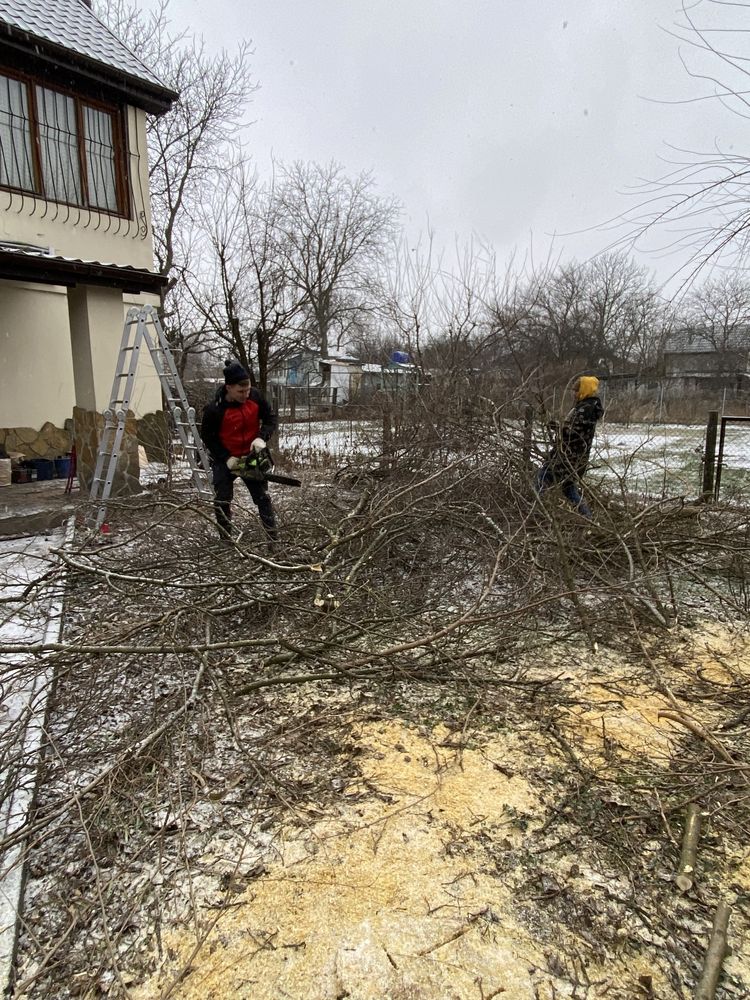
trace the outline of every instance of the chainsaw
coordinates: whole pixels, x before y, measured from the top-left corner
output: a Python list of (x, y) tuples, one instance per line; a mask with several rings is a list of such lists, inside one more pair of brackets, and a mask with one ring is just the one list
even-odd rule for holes
[(242, 457), (238, 465), (234, 467), (233, 472), (245, 480), (260, 481), (266, 481), (291, 486), (299, 487), (303, 484), (299, 479), (273, 473), (274, 463), (270, 452), (267, 448), (260, 451), (254, 451)]

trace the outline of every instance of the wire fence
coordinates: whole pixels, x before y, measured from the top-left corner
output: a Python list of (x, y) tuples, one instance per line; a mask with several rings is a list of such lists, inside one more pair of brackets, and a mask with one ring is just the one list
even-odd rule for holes
[[(677, 419), (663, 406), (643, 417), (630, 419), (621, 406), (612, 406), (598, 426), (586, 479), (630, 495), (658, 499), (709, 496), (726, 503), (750, 503), (750, 417), (744, 411), (748, 408), (734, 400), (730, 414), (702, 407), (698, 399), (688, 420)], [(375, 392), (366, 399), (349, 399), (342, 403), (329, 387), (305, 385), (293, 390), (285, 386), (269, 386), (269, 394), (280, 418), (276, 449), (288, 465), (341, 467), (368, 459), (375, 461), (401, 451), (425, 432), (416, 426), (420, 419), (421, 392)], [(481, 434), (503, 447), (521, 449), (531, 470), (541, 465), (552, 446), (545, 426), (551, 410), (533, 412), (529, 406), (517, 402), (502, 409), (502, 420), (492, 419), (487, 408), (477, 405), (480, 393), (468, 391), (464, 400), (457, 394), (452, 400), (453, 425), (434, 429), (435, 461), (443, 460), (461, 449), (460, 437)], [(706, 434), (713, 412), (716, 434)]]
[[(706, 486), (706, 425), (650, 422), (628, 423), (611, 422), (604, 419), (597, 429), (587, 477), (591, 482), (632, 495), (655, 499), (680, 497), (697, 498), (703, 494)], [(293, 420), (281, 413), (278, 447), (290, 463), (302, 466), (342, 466), (368, 458), (376, 460), (399, 448), (405, 438), (391, 438), (382, 412), (373, 407), (347, 408), (335, 418)], [(750, 502), (750, 419), (727, 423), (722, 456), (714, 454), (715, 475), (709, 476), (709, 492), (714, 492), (717, 483), (716, 497), (724, 502)], [(532, 418), (531, 427), (525, 427), (523, 418), (505, 420), (499, 429), (502, 445), (527, 451), (527, 463), (532, 469), (543, 462), (550, 449), (549, 437), (543, 425)]]
[(716, 461), (715, 496), (722, 501), (744, 503), (750, 502), (750, 416), (733, 416), (723, 415), (720, 419), (720, 430)]
[(696, 497), (703, 491), (706, 427), (692, 424), (658, 423), (620, 424), (604, 420), (598, 429), (592, 453), (589, 477), (605, 484), (618, 483), (627, 493), (662, 499), (678, 496)]

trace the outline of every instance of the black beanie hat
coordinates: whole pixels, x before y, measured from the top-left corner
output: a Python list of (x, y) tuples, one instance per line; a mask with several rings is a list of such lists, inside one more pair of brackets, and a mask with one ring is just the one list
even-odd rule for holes
[(245, 381), (249, 381), (250, 377), (247, 371), (240, 363), (227, 358), (223, 369), (224, 381), (226, 385), (236, 384)]

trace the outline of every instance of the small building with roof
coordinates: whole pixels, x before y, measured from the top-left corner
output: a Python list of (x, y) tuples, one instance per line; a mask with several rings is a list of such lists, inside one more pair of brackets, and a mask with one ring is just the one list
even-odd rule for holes
[(733, 392), (747, 391), (750, 387), (750, 331), (738, 331), (721, 349), (702, 331), (682, 330), (674, 333), (666, 342), (663, 354), (663, 368), (665, 377), (672, 385), (672, 392), (677, 387), (681, 393), (709, 392), (719, 389), (726, 389)]

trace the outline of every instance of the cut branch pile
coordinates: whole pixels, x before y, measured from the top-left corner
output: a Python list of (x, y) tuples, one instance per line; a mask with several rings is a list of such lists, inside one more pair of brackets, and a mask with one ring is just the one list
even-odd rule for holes
[[(219, 546), (209, 512), (179, 493), (155, 489), (150, 496), (112, 506), (113, 543), (93, 548), (82, 536), (24, 596), (25, 601), (66, 580), (66, 624), (59, 643), (6, 643), (0, 653), (29, 653), (22, 664), (5, 669), (5, 682), (51, 665), (56, 678), (36, 807), (23, 828), (2, 841), (3, 849), (25, 842), (30, 876), (15, 992), (22, 997), (125, 996), (168, 959), (167, 928), (188, 924), (202, 943), (237, 893), (254, 883), (273, 861), (281, 825), (333, 811), (358, 768), (347, 749), (351, 727), (363, 719), (394, 717), (418, 727), (448, 726), (458, 750), (496, 730), (525, 735), (529, 754), (508, 764), (544, 789), (545, 812), (528, 836), (496, 853), (495, 876), (518, 890), (516, 917), (544, 941), (556, 926), (566, 928), (586, 954), (550, 957), (544, 980), (595, 998), (596, 984), (581, 985), (587, 963), (635, 953), (648, 957), (676, 997), (701, 974), (705, 935), (718, 895), (732, 884), (731, 852), (748, 831), (746, 706), (750, 705), (750, 677), (738, 664), (722, 664), (719, 681), (680, 663), (679, 649), (696, 621), (745, 621), (746, 515), (738, 511), (684, 516), (684, 504), (634, 505), (624, 492), (596, 496), (597, 524), (589, 524), (551, 497), (533, 497), (514, 422), (493, 420), (473, 436), (472, 451), (455, 446), (438, 468), (429, 425), (417, 423), (411, 444), (397, 439), (386, 469), (363, 462), (338, 474), (308, 475), (299, 493), (278, 495), (283, 542), (269, 550), (250, 511), (239, 543)], [(671, 741), (635, 751), (607, 723), (612, 704), (624, 709), (636, 697), (649, 702)], [(589, 869), (610, 873), (588, 888), (561, 884), (555, 870), (571, 852), (590, 858)], [(677, 832), (687, 805), (711, 814), (696, 860), (697, 820), (680, 863)], [(740, 996), (749, 983), (731, 968), (722, 979), (723, 996)], [(1, 747), (10, 781), (14, 772), (14, 725), (6, 726)], [(738, 933), (750, 914), (740, 900), (732, 918)], [(635, 995), (613, 981), (607, 997)], [(733, 552), (731, 564), (714, 558), (725, 543)], [(456, 837), (482, 837), (482, 823)]]

